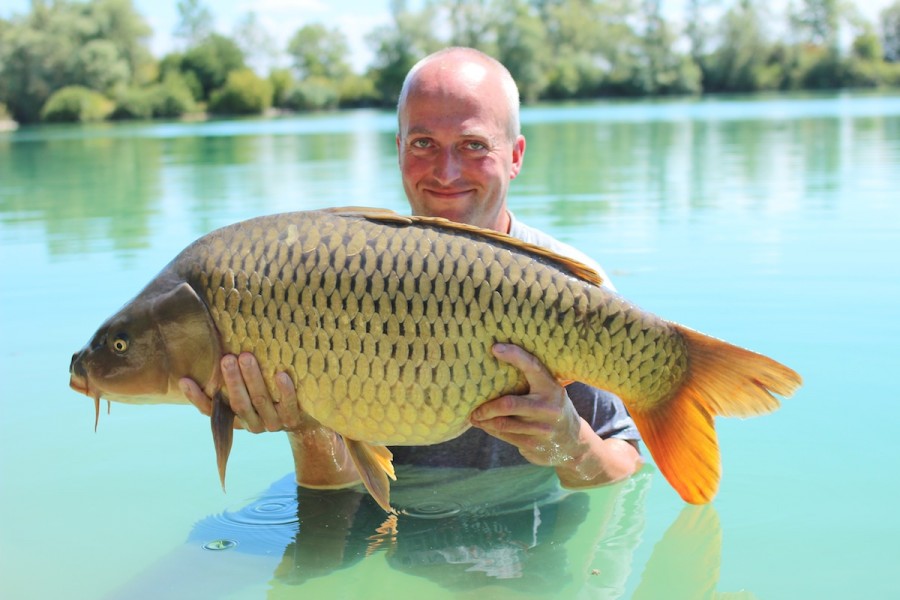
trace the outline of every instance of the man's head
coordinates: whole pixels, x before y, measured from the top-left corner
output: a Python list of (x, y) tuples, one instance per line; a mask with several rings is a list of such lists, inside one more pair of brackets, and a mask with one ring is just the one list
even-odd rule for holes
[(403, 85), (398, 106), (399, 131), (397, 138), (399, 161), (404, 186), (413, 214), (445, 217), (449, 219), (507, 232), (509, 223), (506, 207), (506, 197), (510, 181), (518, 175), (524, 154), (526, 140), (519, 134), (518, 92), (511, 75), (499, 62), (478, 51), (467, 48), (448, 48), (424, 58), (411, 69)]

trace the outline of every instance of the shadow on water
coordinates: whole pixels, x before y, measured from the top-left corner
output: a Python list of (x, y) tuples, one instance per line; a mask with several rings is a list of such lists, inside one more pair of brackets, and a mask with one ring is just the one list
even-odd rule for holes
[[(360, 593), (399, 574), (427, 579), (456, 597), (500, 592), (503, 597), (560, 595), (563, 585), (573, 596), (589, 591), (591, 597), (624, 598), (637, 549), (644, 534), (645, 498), (653, 474), (645, 471), (623, 483), (587, 493), (562, 490), (551, 470), (525, 466), (487, 471), (400, 467), (391, 499), (399, 514), (387, 516), (365, 492), (356, 489), (320, 491), (298, 488), (290, 475), (274, 483), (259, 499), (243, 507), (207, 517), (196, 524), (185, 543), (111, 596), (115, 598), (157, 598), (164, 590), (194, 597), (221, 597), (249, 587), (267, 590), (270, 597), (318, 584), (339, 595)], [(729, 598), (753, 600), (750, 593), (717, 594), (722, 536), (716, 511), (710, 506), (686, 506), (653, 549), (631, 598)], [(354, 569), (375, 558), (387, 564), (375, 582), (353, 575)]]

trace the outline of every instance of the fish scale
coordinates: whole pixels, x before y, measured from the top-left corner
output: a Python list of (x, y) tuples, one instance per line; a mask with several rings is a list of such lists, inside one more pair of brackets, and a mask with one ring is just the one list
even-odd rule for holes
[(342, 436), (356, 469), (377, 501), (389, 511), (390, 454), (383, 445), (427, 445), (451, 439), (468, 428), (471, 410), (494, 397), (527, 392), (528, 382), (520, 371), (494, 358), (490, 349), (497, 342), (513, 343), (534, 354), (558, 380), (576, 380), (612, 391), (623, 399), (659, 468), (683, 498), (691, 502), (708, 502), (718, 486), (720, 467), (713, 417), (759, 415), (779, 406), (772, 393), (789, 396), (802, 382), (794, 371), (769, 358), (659, 318), (602, 287), (598, 275), (582, 264), (495, 232), (433, 218), (406, 217), (374, 209), (343, 209), (271, 215), (228, 226), (202, 237), (179, 254), (133, 301), (104, 323), (87, 346), (71, 360), (70, 386), (90, 396), (126, 401), (185, 402), (176, 382), (190, 376), (214, 399), (213, 430), (223, 483), (233, 416), (221, 396), (224, 392), (218, 360), (223, 353), (253, 352), (271, 394), (277, 372), (286, 372), (294, 382), (300, 407), (318, 423)]

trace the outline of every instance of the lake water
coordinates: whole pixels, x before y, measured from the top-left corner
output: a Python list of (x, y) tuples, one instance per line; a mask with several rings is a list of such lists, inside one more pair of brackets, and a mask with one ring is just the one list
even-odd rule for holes
[(520, 218), (584, 250), (605, 266), (622, 294), (657, 314), (765, 353), (799, 370), (806, 385), (776, 413), (748, 420), (717, 420), (725, 474), (718, 497), (707, 507), (687, 507), (651, 464), (626, 483), (568, 495), (534, 468), (486, 474), (402, 472), (395, 494), (415, 508), (392, 524), (356, 493), (299, 493), (293, 484), (290, 448), (282, 434), (236, 434), (226, 495), (218, 485), (208, 421), (190, 406), (112, 406), (94, 434), (92, 401), (68, 389), (68, 361), (106, 317), (127, 300), (187, 243), (216, 227), (263, 213), (344, 205), (368, 205), (406, 210), (396, 166), (393, 114), (367, 111), (261, 120), (29, 128), (0, 135), (0, 572), (0, 596), (7, 598), (458, 598), (900, 598), (897, 568), (900, 400), (895, 379), (900, 361), (900, 95), (832, 95), (527, 107), (522, 116), (528, 146), (523, 174), (512, 185), (511, 206)]

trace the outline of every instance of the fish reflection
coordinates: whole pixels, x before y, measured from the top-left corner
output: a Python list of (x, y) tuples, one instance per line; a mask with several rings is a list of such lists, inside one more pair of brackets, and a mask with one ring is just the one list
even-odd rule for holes
[[(195, 526), (186, 544), (113, 596), (117, 598), (154, 597), (160, 585), (186, 593), (201, 591), (200, 597), (266, 585), (269, 597), (305, 590), (353, 598), (369, 588), (365, 577), (356, 576), (354, 567), (362, 567), (368, 559), (380, 558), (396, 573), (427, 580), (458, 597), (499, 593), (503, 597), (560, 597), (627, 598), (635, 551), (644, 536), (645, 499), (653, 474), (645, 470), (629, 480), (585, 493), (561, 489), (552, 471), (525, 465), (487, 471), (406, 467), (393, 496), (400, 514), (387, 516), (363, 489), (319, 491), (296, 487), (291, 475), (275, 483), (259, 500), (239, 509), (207, 517)], [(753, 600), (750, 593), (721, 594), (716, 592), (721, 554), (721, 531), (714, 507), (686, 506), (656, 545), (631, 596), (638, 599), (725, 598)], [(380, 581), (390, 581), (391, 574), (378, 565)]]
[(719, 577), (721, 550), (721, 530), (718, 516), (712, 505), (697, 506), (687, 505), (655, 546), (642, 575), (640, 583), (631, 600), (654, 600), (660, 598), (671, 600), (754, 600), (755, 596), (749, 592), (720, 593), (715, 590)]

